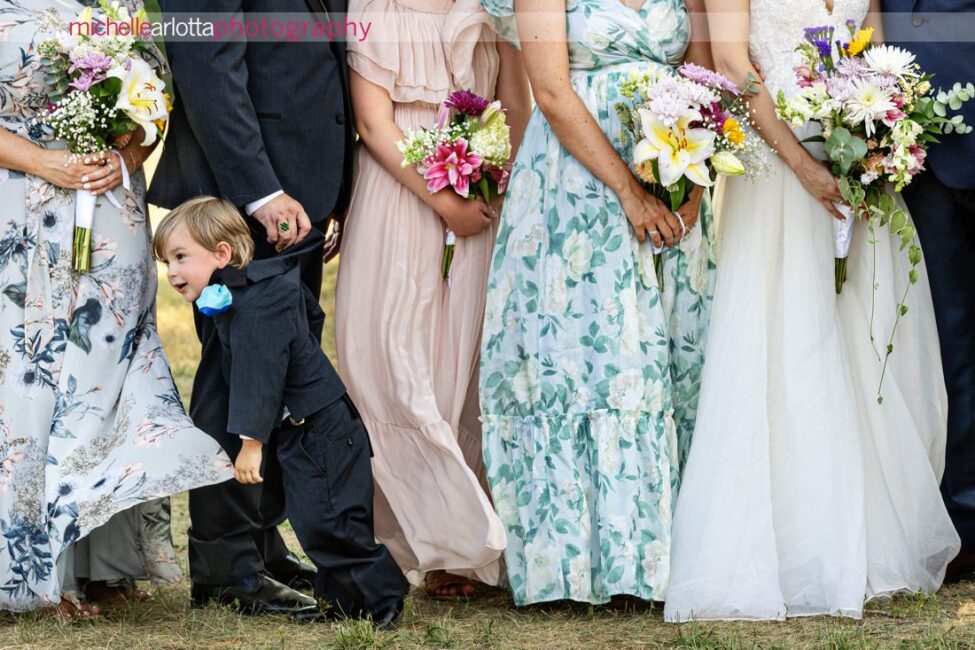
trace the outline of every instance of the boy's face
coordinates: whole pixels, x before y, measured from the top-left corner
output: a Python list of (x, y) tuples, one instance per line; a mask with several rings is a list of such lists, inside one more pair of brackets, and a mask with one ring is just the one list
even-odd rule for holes
[[(196, 300), (208, 284), (214, 271), (225, 267), (229, 260), (229, 246), (222, 242), (217, 251), (209, 251), (191, 237), (185, 226), (179, 225), (173, 231), (168, 240), (163, 261), (168, 268), (167, 277), (170, 283), (180, 294), (185, 301), (192, 302)], [(226, 245), (227, 251), (221, 250)]]

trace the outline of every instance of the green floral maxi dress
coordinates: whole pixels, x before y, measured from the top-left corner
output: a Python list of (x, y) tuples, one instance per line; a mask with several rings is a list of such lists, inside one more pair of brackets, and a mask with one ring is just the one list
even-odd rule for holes
[[(693, 429), (715, 270), (711, 211), (707, 201), (699, 223), (679, 247), (664, 254), (665, 291), (659, 291), (650, 243), (639, 244), (615, 194), (572, 158), (536, 108), (517, 156), (491, 268), (482, 345), (480, 387), (484, 426), (484, 458), (496, 508), (508, 532), (507, 570), (517, 605), (564, 599), (603, 604), (618, 593), (662, 601), (668, 585), (671, 524), (681, 466)], [(624, 144), (614, 105), (619, 100), (618, 85), (635, 69), (679, 63), (689, 41), (690, 22), (681, 0), (650, 0), (638, 11), (613, 0), (566, 0), (571, 84), (625, 161), (631, 159), (632, 140)], [(514, 41), (512, 0), (481, 0), (487, 10), (500, 21), (500, 32)]]
[[(232, 478), (228, 459), (214, 439), (192, 426), (182, 407), (155, 325), (156, 266), (151, 257), (143, 173), (133, 174), (131, 190), (113, 189), (123, 208), (114, 208), (103, 195), (98, 199), (94, 221), (91, 271), (81, 276), (71, 270), (74, 191), (60, 189), (38, 177), (0, 168), (0, 539), (0, 610), (23, 611), (59, 602), (62, 588), (58, 562), (66, 550), (116, 514), (151, 500)], [(64, 148), (37, 125), (37, 113), (46, 106), (45, 75), (35, 50), (38, 43), (84, 8), (77, 0), (0, 0), (0, 128), (47, 148)], [(168, 513), (157, 506), (140, 514), (161, 515), (161, 521), (136, 521), (141, 530), (129, 532), (157, 539), (168, 530)], [(140, 540), (149, 576), (157, 573), (149, 564), (171, 561), (171, 547)], [(141, 6), (141, 0), (124, 0), (133, 12)]]

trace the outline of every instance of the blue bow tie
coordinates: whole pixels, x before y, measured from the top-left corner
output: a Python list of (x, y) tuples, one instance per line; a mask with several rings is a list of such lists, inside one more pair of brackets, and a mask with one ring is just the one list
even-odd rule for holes
[(225, 284), (214, 284), (206, 287), (195, 302), (200, 312), (206, 316), (211, 317), (227, 311), (230, 307), (232, 303), (232, 294)]

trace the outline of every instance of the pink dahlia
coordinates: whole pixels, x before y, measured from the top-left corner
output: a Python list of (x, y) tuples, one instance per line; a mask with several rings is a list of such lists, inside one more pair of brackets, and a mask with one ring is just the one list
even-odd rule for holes
[(425, 161), (426, 169), (423, 176), (428, 181), (427, 190), (433, 194), (450, 185), (460, 195), (466, 198), (469, 194), (470, 184), (474, 176), (480, 177), (479, 169), (483, 161), (482, 157), (475, 153), (468, 151), (468, 143), (462, 137), (453, 142), (438, 144), (435, 153)]
[(475, 117), (479, 117), (490, 104), (489, 100), (468, 91), (457, 91), (450, 94), (444, 104), (447, 108), (452, 108), (463, 114)]

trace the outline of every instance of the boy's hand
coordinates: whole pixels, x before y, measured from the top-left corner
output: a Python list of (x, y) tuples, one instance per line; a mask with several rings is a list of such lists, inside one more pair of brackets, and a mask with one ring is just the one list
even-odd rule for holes
[(236, 460), (234, 470), (234, 475), (237, 481), (243, 484), (258, 484), (263, 482), (260, 472), (263, 450), (263, 444), (257, 440), (248, 439), (243, 441), (242, 446)]

